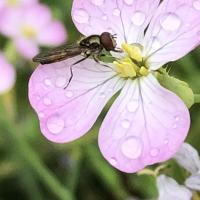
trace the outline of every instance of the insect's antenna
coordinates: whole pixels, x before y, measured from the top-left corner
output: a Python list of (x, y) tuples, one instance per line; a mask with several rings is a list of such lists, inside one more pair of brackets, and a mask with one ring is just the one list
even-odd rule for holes
[(73, 68), (71, 68), (75, 65), (73, 64), (74, 65), (70, 65), (70, 76), (69, 80), (67, 84), (64, 88), (65, 89), (68, 87), (72, 80), (73, 76)]

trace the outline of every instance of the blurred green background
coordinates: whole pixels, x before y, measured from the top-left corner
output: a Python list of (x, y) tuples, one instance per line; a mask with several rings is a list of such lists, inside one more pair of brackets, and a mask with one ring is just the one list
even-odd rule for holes
[[(11, 56), (11, 62), (15, 67), (17, 71), (17, 80), (14, 88), (9, 93), (0, 96), (0, 200), (60, 200), (125, 200), (137, 198), (144, 199), (155, 199), (157, 195), (157, 191), (154, 178), (146, 175), (127, 174), (119, 172), (113, 168), (104, 160), (99, 151), (97, 141), (98, 128), (106, 112), (106, 107), (94, 127), (87, 135), (74, 142), (66, 144), (55, 144), (48, 141), (44, 138), (40, 132), (37, 116), (29, 104), (27, 90), (29, 77), (36, 66), (30, 61), (25, 60), (16, 54)], [(195, 93), (200, 93), (200, 49), (196, 49), (192, 53), (175, 63), (167, 64), (171, 67), (170, 74), (189, 83)], [(71, 18), (71, 0), (61, 0), (57, 1), (49, 0), (40, 1), (49, 6), (55, 18), (63, 22), (68, 32), (69, 39), (68, 42), (73, 42), (80, 38), (80, 36), (73, 24)], [(190, 109), (191, 113), (192, 123), (191, 129), (187, 139), (194, 147), (200, 150), (200, 112), (199, 105), (197, 104)], [(169, 168), (165, 169), (165, 173), (173, 177), (180, 183), (184, 181), (185, 172), (176, 165), (174, 161), (169, 161)], [(0, 48), (5, 50), (9, 40), (0, 35)]]

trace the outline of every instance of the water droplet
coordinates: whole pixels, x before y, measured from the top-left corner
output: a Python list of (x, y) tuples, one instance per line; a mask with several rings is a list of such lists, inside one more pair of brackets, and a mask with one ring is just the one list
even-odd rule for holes
[(106, 15), (102, 16), (103, 21), (104, 20), (107, 20), (108, 19), (107, 15)]
[(121, 150), (124, 155), (125, 156), (130, 159), (136, 159), (140, 157), (141, 156), (143, 147), (142, 148), (142, 143), (140, 139), (135, 137), (130, 137), (132, 138), (128, 138), (127, 140), (123, 142), (121, 146)]
[(180, 119), (181, 118), (177, 115), (175, 116), (174, 117), (175, 121), (177, 121), (177, 123)]
[(146, 17), (144, 13), (139, 11), (135, 12), (131, 19), (132, 23), (137, 26), (140, 26), (144, 24)]
[(200, 10), (200, 1), (198, 0), (197, 0), (193, 2), (193, 7), (198, 10)]
[(135, 112), (138, 107), (138, 102), (136, 101), (131, 101), (127, 104), (127, 108), (129, 112)]
[(65, 97), (71, 98), (73, 96), (73, 92), (71, 91), (66, 91), (65, 95), (67, 96)]
[(66, 86), (67, 81), (66, 77), (61, 77), (63, 76), (59, 77), (56, 79), (56, 83), (55, 83), (57, 87), (62, 88)]
[(38, 114), (39, 118), (44, 118), (45, 116), (46, 115), (42, 112), (41, 112)]
[(163, 29), (165, 29), (167, 31), (175, 31), (180, 28), (181, 24), (181, 20), (180, 19), (176, 14), (172, 13), (168, 13), (166, 14), (161, 18), (160, 23)]
[(46, 97), (46, 98), (43, 99), (43, 103), (47, 106), (51, 105), (52, 103), (51, 99), (50, 99)]
[(118, 9), (114, 9), (113, 11), (113, 15), (116, 16), (120, 16), (121, 11)]
[(133, 0), (124, 0), (124, 2), (128, 5), (132, 5), (133, 4)]
[(115, 158), (111, 158), (109, 161), (111, 165), (116, 166), (117, 164), (117, 160)]
[(105, 98), (106, 96), (104, 92), (101, 92), (99, 95), (100, 98)]
[(164, 144), (168, 144), (169, 142), (168, 138), (167, 140), (166, 138), (164, 141)]
[(83, 9), (77, 9), (79, 10), (75, 10), (73, 14), (74, 20), (79, 23), (88, 23), (89, 19), (89, 14)]
[(173, 124), (172, 128), (175, 129), (177, 128), (177, 124)]
[(64, 120), (57, 116), (52, 116), (47, 120), (47, 124), (46, 124), (49, 131), (53, 134), (58, 134), (63, 130), (65, 125)]
[(100, 6), (104, 4), (105, 0), (91, 0), (92, 3), (97, 6)]
[(150, 155), (153, 157), (156, 157), (159, 153), (159, 149), (155, 148), (150, 151)]
[(124, 129), (125, 127), (127, 130), (130, 126), (130, 121), (128, 120), (123, 120), (121, 124)]
[(51, 86), (52, 84), (50, 79), (46, 79), (45, 78), (44, 83), (46, 86)]

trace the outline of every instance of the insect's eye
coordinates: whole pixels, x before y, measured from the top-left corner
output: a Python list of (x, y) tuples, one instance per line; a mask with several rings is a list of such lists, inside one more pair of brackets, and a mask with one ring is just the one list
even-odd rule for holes
[(115, 49), (116, 45), (115, 39), (115, 35), (114, 37), (110, 34), (111, 33), (105, 32), (101, 34), (100, 39), (101, 44), (102, 44), (107, 51), (111, 51)]

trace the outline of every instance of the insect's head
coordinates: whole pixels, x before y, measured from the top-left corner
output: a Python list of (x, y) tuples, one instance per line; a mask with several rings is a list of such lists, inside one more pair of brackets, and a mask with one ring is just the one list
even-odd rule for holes
[(100, 36), (100, 42), (107, 51), (114, 51), (116, 47), (117, 43), (116, 42), (116, 35), (113, 35), (108, 32), (103, 32)]

